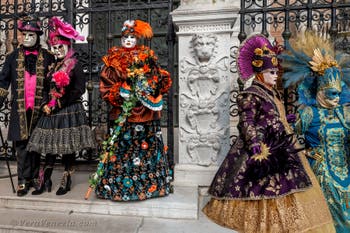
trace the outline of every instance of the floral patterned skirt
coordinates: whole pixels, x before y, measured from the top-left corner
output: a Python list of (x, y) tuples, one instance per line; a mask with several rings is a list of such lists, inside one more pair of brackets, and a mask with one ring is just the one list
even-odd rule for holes
[(301, 160), (304, 167), (311, 180), (313, 187), (302, 191), (271, 199), (249, 200), (227, 199), (219, 199), (212, 197), (202, 211), (214, 222), (225, 227), (233, 229), (239, 232), (250, 233), (300, 233), (302, 232), (334, 233), (335, 231), (331, 215), (322, 192), (316, 178), (306, 160), (305, 155), (300, 155)]
[(89, 125), (86, 113), (81, 102), (77, 102), (48, 115), (43, 114), (38, 121), (38, 122), (30, 137), (27, 147), (27, 151), (35, 151), (44, 154), (72, 154), (83, 149), (96, 148), (95, 138)]
[(98, 198), (109, 199), (116, 201), (123, 201), (144, 200), (150, 198), (165, 196), (170, 193), (170, 184), (172, 177), (172, 172), (170, 168), (166, 151), (163, 142), (160, 124), (158, 120), (141, 123), (134, 123), (126, 122), (120, 132), (119, 139), (114, 143), (113, 148), (114, 153), (109, 155), (109, 160), (105, 165), (103, 174), (95, 189)]

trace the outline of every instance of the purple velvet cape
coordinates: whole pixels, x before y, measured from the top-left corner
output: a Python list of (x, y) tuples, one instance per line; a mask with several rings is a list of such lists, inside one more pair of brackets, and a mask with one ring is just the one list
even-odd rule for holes
[[(249, 200), (274, 198), (296, 192), (302, 191), (312, 186), (310, 179), (305, 170), (300, 160), (298, 153), (294, 151), (295, 145), (290, 140), (283, 141), (286, 134), (285, 127), (280, 119), (280, 115), (274, 100), (274, 96), (281, 99), (277, 91), (268, 89), (261, 83), (254, 80), (251, 87), (240, 93), (237, 99), (240, 119), (238, 124), (239, 136), (237, 140), (230, 150), (215, 176), (209, 189), (209, 194), (218, 199), (244, 199)], [(263, 142), (268, 145), (273, 144), (284, 144), (274, 149), (266, 160), (261, 163), (249, 158), (253, 155), (251, 151), (252, 146), (259, 144), (259, 142)], [(258, 171), (265, 167), (264, 174)]]

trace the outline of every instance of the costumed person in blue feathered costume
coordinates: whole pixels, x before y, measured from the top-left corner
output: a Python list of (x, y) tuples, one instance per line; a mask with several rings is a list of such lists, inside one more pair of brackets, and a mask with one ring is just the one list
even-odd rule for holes
[(299, 117), (295, 125), (297, 133), (305, 135), (305, 145), (307, 152), (309, 162), (322, 188), (332, 214), (335, 226), (338, 233), (350, 232), (350, 152), (350, 97), (349, 87), (350, 83), (350, 56), (343, 54), (336, 55), (332, 43), (317, 36), (311, 32), (306, 32), (305, 36), (301, 36), (294, 41), (287, 44), (286, 51), (282, 56), (284, 70), (284, 85), (286, 88), (297, 84), (297, 88), (299, 97), (299, 103), (303, 106), (299, 110)]

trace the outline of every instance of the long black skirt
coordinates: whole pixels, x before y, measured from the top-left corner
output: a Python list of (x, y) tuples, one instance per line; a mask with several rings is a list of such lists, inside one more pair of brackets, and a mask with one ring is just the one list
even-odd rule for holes
[(88, 124), (88, 120), (84, 109), (81, 102), (78, 102), (61, 109), (60, 110), (49, 115), (43, 114), (39, 120), (35, 129), (34, 129), (27, 146), (27, 151), (35, 151), (44, 154), (71, 154), (84, 149), (96, 148), (95, 138), (91, 129)]

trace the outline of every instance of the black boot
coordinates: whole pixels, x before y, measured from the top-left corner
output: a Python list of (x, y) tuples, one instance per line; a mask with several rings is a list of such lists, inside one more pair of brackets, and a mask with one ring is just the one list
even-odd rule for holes
[(63, 195), (67, 193), (69, 190), (70, 192), (71, 182), (72, 184), (71, 177), (71, 172), (67, 171), (64, 171), (60, 186), (56, 193), (56, 195)]
[(46, 167), (43, 173), (44, 173), (42, 177), (37, 181), (38, 185), (35, 186), (35, 190), (32, 193), (32, 195), (39, 195), (43, 193), (46, 189), (49, 192), (51, 192), (52, 186), (51, 176), (53, 171), (53, 168), (51, 167)]
[(23, 196), (27, 194), (29, 189), (29, 184), (25, 183), (21, 183), (23, 184), (18, 184), (17, 192), (17, 196)]

